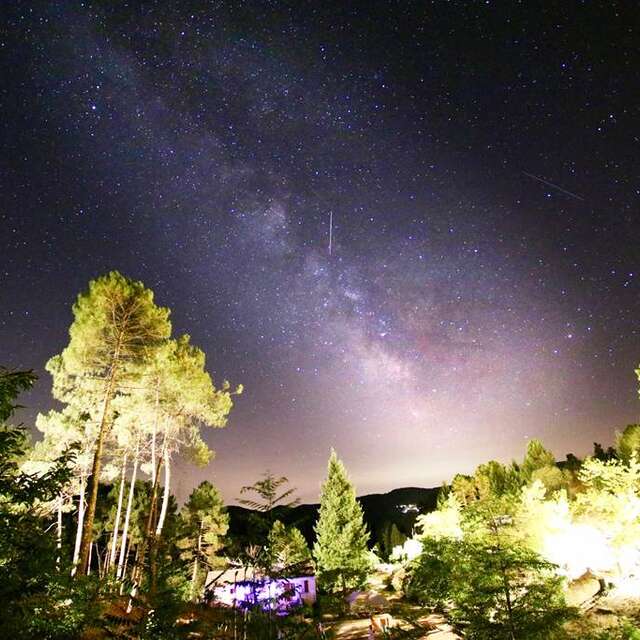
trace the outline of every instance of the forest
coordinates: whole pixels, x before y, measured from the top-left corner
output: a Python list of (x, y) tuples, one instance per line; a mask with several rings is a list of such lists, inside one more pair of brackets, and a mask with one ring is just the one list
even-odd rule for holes
[[(146, 285), (114, 271), (92, 281), (75, 301), (67, 346), (46, 363), (56, 408), (38, 415), (34, 425), (18, 424), (21, 395), (34, 385), (36, 373), (3, 366), (0, 374), (0, 637), (52, 639), (150, 638), (467, 638), (481, 640), (580, 638), (595, 640), (640, 639), (640, 425), (626, 425), (609, 448), (596, 444), (592, 455), (582, 458), (569, 454), (560, 462), (539, 440), (530, 440), (519, 461), (481, 463), (471, 475), (459, 474), (433, 491), (406, 490), (391, 498), (360, 499), (338, 452), (330, 451), (318, 508), (301, 505), (286, 476), (268, 472), (241, 488), (237, 506), (227, 507), (212, 482), (201, 482), (180, 505), (172, 493), (172, 472), (179, 459), (205, 467), (213, 457), (207, 430), (223, 428), (243, 387), (241, 381), (213, 383), (203, 351), (186, 335), (173, 336), (169, 309), (158, 306)], [(219, 596), (214, 583), (229, 570), (251, 572), (249, 596), (228, 606)], [(318, 591), (312, 601), (279, 587), (296, 577), (313, 577)]]

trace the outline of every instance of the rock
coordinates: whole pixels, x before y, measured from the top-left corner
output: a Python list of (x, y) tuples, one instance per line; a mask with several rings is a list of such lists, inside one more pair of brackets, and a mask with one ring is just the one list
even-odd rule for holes
[(569, 606), (579, 607), (589, 601), (601, 592), (601, 585), (599, 580), (589, 571), (576, 580), (572, 581), (569, 585), (566, 595), (566, 601)]

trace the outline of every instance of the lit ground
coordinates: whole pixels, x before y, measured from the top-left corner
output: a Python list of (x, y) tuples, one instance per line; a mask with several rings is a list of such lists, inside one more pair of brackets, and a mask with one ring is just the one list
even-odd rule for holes
[[(460, 637), (453, 633), (442, 617), (438, 615), (433, 614), (419, 619), (418, 623), (424, 628), (424, 634), (422, 637), (431, 640), (454, 640)], [(353, 640), (368, 639), (368, 635), (369, 619), (357, 619), (355, 620), (346, 620), (336, 623), (332, 628), (338, 640)], [(402, 626), (408, 626), (400, 620), (396, 621)], [(381, 637), (380, 633), (375, 637)]]

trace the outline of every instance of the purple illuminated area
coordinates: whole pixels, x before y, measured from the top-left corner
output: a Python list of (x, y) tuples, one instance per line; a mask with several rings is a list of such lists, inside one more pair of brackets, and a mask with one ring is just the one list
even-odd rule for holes
[(249, 609), (258, 606), (265, 611), (274, 610), (283, 615), (291, 610), (302, 606), (305, 602), (312, 603), (315, 599), (315, 579), (311, 576), (289, 579), (263, 579), (252, 581), (240, 581), (217, 586), (212, 589), (212, 604)]

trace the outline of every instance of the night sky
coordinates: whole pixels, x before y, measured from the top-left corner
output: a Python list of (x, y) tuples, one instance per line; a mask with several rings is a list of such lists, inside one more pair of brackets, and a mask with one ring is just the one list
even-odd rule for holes
[[(45, 361), (67, 345), (72, 302), (89, 280), (114, 268), (154, 289), (158, 303), (171, 308), (175, 334), (186, 332), (205, 350), (214, 380), (245, 384), (225, 430), (212, 430), (206, 437), (218, 456), (204, 471), (182, 463), (175, 488), (180, 498), (205, 477), (215, 481), (230, 502), (266, 468), (288, 476), (304, 500), (316, 500), (331, 445), (343, 458), (361, 494), (404, 486), (433, 486), (488, 459), (521, 457), (529, 437), (540, 437), (561, 459), (569, 451), (585, 455), (596, 440), (610, 445), (616, 430), (639, 418), (635, 368), (640, 361), (640, 139), (640, 31), (635, 3), (601, 2), (578, 3), (454, 2), (65, 2), (2, 3), (0, 104), (0, 364), (34, 368), (42, 375), (34, 391), (22, 397), (25, 424), (52, 405)], [(332, 250), (329, 254), (329, 219), (333, 216)]]

